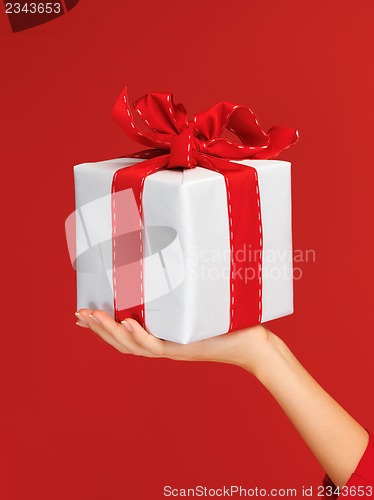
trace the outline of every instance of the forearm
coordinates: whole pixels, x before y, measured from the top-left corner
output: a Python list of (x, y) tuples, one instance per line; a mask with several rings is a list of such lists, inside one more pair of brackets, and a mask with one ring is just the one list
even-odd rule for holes
[(79, 325), (88, 327), (121, 352), (152, 357), (166, 357), (177, 360), (224, 362), (241, 366), (256, 376), (278, 402), (331, 479), (338, 486), (344, 485), (354, 471), (368, 443), (368, 433), (333, 400), (316, 382), (302, 366), (280, 339), (260, 325), (186, 345), (161, 340), (148, 333), (134, 320), (129, 318), (121, 324), (116, 323), (105, 311), (82, 309), (77, 313)]
[(285, 344), (277, 337), (270, 332), (266, 351), (253, 373), (275, 398), (319, 462), (336, 486), (343, 486), (354, 471), (368, 443), (368, 433), (318, 384), (298, 361)]

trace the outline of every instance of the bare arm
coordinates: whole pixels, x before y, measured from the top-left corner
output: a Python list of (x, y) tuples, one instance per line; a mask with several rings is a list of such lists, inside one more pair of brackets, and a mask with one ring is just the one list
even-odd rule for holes
[(161, 340), (148, 333), (134, 320), (130, 319), (121, 324), (117, 323), (104, 312), (81, 309), (78, 314), (78, 325), (90, 328), (106, 341), (121, 352), (150, 357), (165, 357), (178, 360), (193, 361), (214, 361), (238, 365), (254, 375), (275, 398), (330, 478), (336, 486), (344, 486), (354, 471), (367, 446), (369, 437), (367, 431), (352, 418), (312, 377), (298, 361), (283, 341), (261, 325), (187, 345), (183, 345)]
[(335, 485), (340, 487), (346, 484), (356, 467), (368, 444), (368, 432), (352, 418), (313, 378), (299, 362), (284, 343), (276, 335), (270, 334), (270, 346), (268, 350), (265, 363), (258, 367), (255, 374), (259, 380), (275, 398), (299, 433)]

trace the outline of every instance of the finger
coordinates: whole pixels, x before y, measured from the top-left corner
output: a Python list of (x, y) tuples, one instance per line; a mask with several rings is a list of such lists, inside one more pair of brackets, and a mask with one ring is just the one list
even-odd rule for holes
[(76, 324), (84, 322), (86, 328), (89, 328), (107, 343), (116, 349), (120, 352), (126, 354), (130, 354), (129, 350), (115, 339), (106, 329), (98, 324), (95, 320), (90, 317), (92, 311), (88, 309), (81, 309), (76, 314), (80, 321)]
[(153, 357), (152, 353), (139, 344), (134, 338), (132, 334), (126, 326), (117, 322), (105, 312), (100, 310), (95, 310), (88, 316), (91, 321), (90, 325), (91, 327), (92, 321), (98, 324), (93, 326), (103, 328), (112, 335), (114, 339), (131, 353), (135, 355), (140, 355), (148, 357)]
[(155, 357), (165, 357), (164, 341), (156, 337), (149, 333), (135, 320), (131, 318), (129, 318), (121, 322), (131, 334), (133, 339), (144, 349), (151, 353)]
[(145, 349), (152, 353), (156, 357), (164, 357), (176, 360), (192, 360), (196, 359), (196, 354), (197, 346), (192, 344), (185, 345), (160, 339), (148, 332), (135, 320), (131, 318), (127, 318), (122, 324), (125, 324), (132, 334), (134, 339)]
[(89, 328), (89, 326), (87, 322), (83, 316), (78, 312), (75, 312), (75, 315), (78, 320), (76, 323), (76, 325), (84, 328)]

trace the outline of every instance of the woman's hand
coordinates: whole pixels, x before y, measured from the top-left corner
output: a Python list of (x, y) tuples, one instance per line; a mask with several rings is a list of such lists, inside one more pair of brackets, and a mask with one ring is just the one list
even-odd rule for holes
[(261, 325), (256, 326), (228, 334), (215, 337), (185, 345), (159, 339), (146, 331), (132, 318), (117, 324), (106, 312), (99, 310), (81, 309), (76, 314), (78, 320), (77, 325), (89, 328), (97, 334), (108, 343), (122, 353), (151, 357), (158, 357), (189, 361), (211, 361), (227, 363), (241, 366), (250, 372), (256, 375), (259, 368), (271, 344), (270, 337), (274, 335)]
[(367, 431), (361, 426), (330, 396), (326, 393), (303, 367), (280, 338), (260, 325), (186, 345), (161, 340), (146, 331), (132, 318), (117, 324), (105, 311), (82, 309), (76, 313), (78, 320), (77, 325), (89, 328), (122, 353), (151, 357), (190, 361), (209, 361), (222, 362), (241, 366), (254, 375), (275, 398), (336, 486), (344, 486), (355, 469), (367, 446), (369, 437)]

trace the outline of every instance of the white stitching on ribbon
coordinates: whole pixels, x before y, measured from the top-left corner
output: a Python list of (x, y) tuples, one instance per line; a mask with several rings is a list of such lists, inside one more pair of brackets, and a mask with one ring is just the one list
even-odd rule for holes
[(257, 170), (254, 169), (255, 174), (256, 186), (256, 197), (257, 205), (259, 209), (258, 215), (259, 231), (260, 237), (259, 241), (260, 259), (259, 258), (260, 263), (258, 277), (259, 301), (259, 312), (258, 321), (260, 324), (262, 317), (262, 299), (261, 301), (262, 293), (262, 259), (263, 249), (262, 228), (261, 211), (259, 187)]

